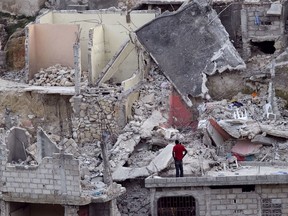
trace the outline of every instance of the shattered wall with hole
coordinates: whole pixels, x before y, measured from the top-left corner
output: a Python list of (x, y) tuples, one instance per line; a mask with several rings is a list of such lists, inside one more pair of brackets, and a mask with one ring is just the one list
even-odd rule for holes
[(72, 155), (66, 155), (54, 154), (53, 157), (49, 157), (43, 158), (42, 162), (37, 166), (25, 166), (8, 164), (5, 156), (1, 158), (1, 172), (2, 176), (1, 183), (2, 184), (1, 191), (6, 195), (2, 196), (5, 200), (22, 202), (24, 198), (26, 202), (41, 203), (58, 203), (62, 204), (73, 203), (81, 203), (80, 178), (79, 160), (73, 159)]
[(46, 0), (24, 0), (26, 1), (20, 0), (1, 0), (0, 5), (0, 11), (4, 12), (13, 13), (11, 14), (30, 16), (35, 16), (38, 11), (39, 11), (44, 4)]

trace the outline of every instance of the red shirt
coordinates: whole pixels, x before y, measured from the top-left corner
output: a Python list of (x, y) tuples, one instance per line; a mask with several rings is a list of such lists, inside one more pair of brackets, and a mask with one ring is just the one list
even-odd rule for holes
[(182, 160), (183, 158), (183, 152), (187, 151), (183, 145), (181, 144), (176, 144), (173, 148), (173, 150), (174, 156), (176, 160)]

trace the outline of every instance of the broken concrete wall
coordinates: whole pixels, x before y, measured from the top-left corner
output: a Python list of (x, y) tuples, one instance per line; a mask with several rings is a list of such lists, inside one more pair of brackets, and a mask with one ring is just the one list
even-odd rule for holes
[(56, 64), (60, 64), (66, 66), (73, 67), (74, 65), (73, 45), (76, 41), (77, 35), (79, 29), (78, 25), (65, 25), (32, 24), (27, 27), (27, 41), (28, 39), (27, 55), (28, 59), (26, 64), (29, 69), (28, 80), (32, 79), (34, 75), (38, 72), (40, 68), (47, 68)]
[(163, 72), (172, 83), (188, 105), (191, 107), (192, 103), (189, 97), (195, 97), (200, 96), (205, 97), (209, 90), (205, 87), (206, 75), (214, 75), (217, 71), (221, 73), (227, 69), (243, 69), (245, 64), (230, 41), (229, 36), (224, 27), (221, 23), (215, 11), (209, 5), (200, 5), (200, 3), (194, 2), (188, 4), (183, 8), (173, 13), (166, 13), (160, 16), (136, 31), (138, 38), (141, 43), (151, 54), (160, 67)]
[[(80, 41), (81, 47), (81, 61), (82, 69), (86, 71), (89, 69), (88, 58), (88, 49), (89, 33), (90, 29), (100, 24), (104, 25), (104, 37), (105, 53), (104, 55), (108, 61), (112, 58), (119, 49), (122, 44), (129, 38), (128, 33), (142, 26), (156, 17), (156, 11), (151, 11), (131, 12), (129, 18), (131, 19), (126, 19), (126, 12), (119, 10), (112, 9), (114, 10), (84, 11), (81, 13), (77, 13), (74, 11), (53, 11), (45, 14), (37, 18), (36, 22), (41, 23), (45, 23), (50, 22), (50, 24), (79, 24), (81, 29)], [(51, 18), (51, 14), (52, 12), (52, 21)]]
[[(136, 72), (139, 68), (138, 63), (139, 65), (138, 58), (138, 53), (135, 45), (129, 40), (124, 44), (123, 45), (117, 53), (110, 61), (107, 66), (103, 69), (102, 74), (103, 72), (103, 77), (99, 77), (101, 80), (97, 82), (100, 83), (105, 82), (109, 80), (110, 83), (120, 83), (127, 79), (131, 78), (132, 74)], [(95, 70), (94, 74), (96, 71), (96, 74), (101, 74)], [(129, 81), (125, 81), (126, 83)], [(127, 89), (129, 88), (124, 88)]]
[(23, 202), (24, 198), (26, 202), (39, 203), (57, 203), (61, 204), (74, 203), (80, 203), (81, 201), (79, 160), (73, 159), (72, 155), (66, 155), (54, 154), (52, 158), (44, 158), (39, 166), (26, 166), (26, 167), (17, 165), (15, 166), (6, 164), (3, 166), (3, 161), (2, 166), (4, 168), (2, 178), (2, 191), (6, 194), (3, 198), (7, 200)]
[(24, 0), (26, 1), (20, 0), (1, 0), (0, 5), (0, 11), (18, 15), (33, 16), (34, 17), (44, 4), (46, 0)]

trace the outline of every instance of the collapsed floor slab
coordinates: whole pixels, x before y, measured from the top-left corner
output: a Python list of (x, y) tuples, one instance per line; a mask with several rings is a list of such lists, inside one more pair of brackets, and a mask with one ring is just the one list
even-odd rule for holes
[(229, 36), (224, 27), (221, 23), (215, 11), (208, 5), (204, 5), (197, 2), (188, 3), (184, 8), (172, 13), (166, 13), (140, 28), (136, 32), (139, 41), (144, 46), (161, 68), (164, 73), (182, 95), (186, 102), (191, 105), (191, 101), (187, 99), (189, 95), (195, 96), (204, 96), (208, 91), (205, 85), (206, 75), (212, 75), (217, 71), (222, 72), (228, 69), (243, 69), (245, 64), (230, 41)]

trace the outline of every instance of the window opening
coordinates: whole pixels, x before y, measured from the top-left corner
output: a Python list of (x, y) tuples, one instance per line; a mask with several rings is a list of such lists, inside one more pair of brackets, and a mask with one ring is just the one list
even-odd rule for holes
[(158, 200), (158, 216), (176, 216), (174, 215), (181, 216), (196, 216), (196, 203), (194, 197), (190, 196), (180, 196), (182, 197), (176, 196), (178, 197), (163, 197)]
[(282, 214), (282, 207), (281, 200), (279, 199), (272, 199), (266, 198), (268, 199), (262, 199), (262, 216), (281, 216)]

